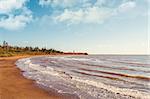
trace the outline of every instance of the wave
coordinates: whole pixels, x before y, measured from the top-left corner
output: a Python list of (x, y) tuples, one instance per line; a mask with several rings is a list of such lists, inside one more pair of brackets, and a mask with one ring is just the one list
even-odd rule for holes
[[(39, 64), (35, 64), (32, 62), (32, 58), (24, 58), (26, 59), (21, 59), (16, 62), (17, 67), (21, 69), (23, 71), (23, 75), (28, 78), (31, 79), (35, 80), (36, 82), (37, 83), (41, 85), (46, 86), (49, 88), (53, 87), (54, 88), (58, 90), (58, 92), (63, 92), (70, 93), (78, 95), (81, 99), (98, 99), (96, 98), (103, 99), (120, 99), (122, 98), (127, 99), (130, 97), (131, 99), (135, 97), (135, 98), (148, 99), (150, 96), (148, 93), (136, 90), (124, 88), (115, 87), (110, 85), (108, 85), (96, 80), (88, 78), (88, 77), (73, 75), (73, 73), (69, 73), (72, 71), (67, 72), (62, 69), (62, 68), (45, 65), (43, 66)], [(112, 79), (119, 80), (118, 78), (106, 76), (100, 76), (101, 77)], [(100, 71), (103, 73), (112, 74), (109, 72), (104, 72)], [(73, 71), (77, 73), (81, 73), (83, 72)], [(92, 72), (100, 72), (98, 71), (89, 71)], [(85, 73), (83, 74), (89, 76), (87, 75), (90, 75)], [(114, 75), (120, 75), (116, 73), (115, 73)], [(98, 76), (100, 75), (94, 75), (94, 76)], [(80, 68), (80, 69), (84, 70), (81, 68)], [(84, 69), (85, 71), (87, 70), (85, 69)], [(94, 74), (89, 74), (91, 75), (92, 75)], [(48, 61), (49, 63), (49, 60)], [(60, 91), (61, 90), (63, 91)]]
[(149, 68), (150, 64), (146, 64), (137, 62), (132, 62), (120, 61), (113, 61), (111, 62), (119, 63), (128, 64), (134, 66), (138, 66), (143, 67), (148, 66)]
[[(150, 64), (145, 64), (143, 65), (147, 65), (146, 69), (144, 68), (144, 69), (140, 67), (144, 67), (146, 66), (139, 66), (138, 65), (140, 65), (140, 62), (135, 69), (134, 67), (133, 69), (132, 65), (125, 66), (125, 64), (130, 64), (129, 62), (127, 63), (125, 62), (115, 61), (103, 59), (99, 59), (87, 58), (89, 59), (83, 58), (79, 58), (63, 57), (62, 58), (58, 57), (57, 58), (53, 57), (54, 58), (58, 60), (55, 60), (55, 63), (59, 62), (57, 63), (62, 62), (60, 63), (66, 66), (71, 66), (70, 64), (68, 65), (66, 64), (68, 63), (64, 63), (61, 61), (72, 61), (70, 62), (69, 63), (73, 62), (72, 63), (78, 64), (76, 65), (81, 65), (93, 67), (93, 66), (98, 67), (107, 68), (105, 69), (109, 68), (107, 69), (123, 70), (131, 71), (131, 72), (133, 71), (138, 72), (149, 73), (149, 71), (147, 71), (148, 65)], [(109, 61), (116, 63), (123, 63), (119, 66), (111, 66), (112, 63), (107, 64), (104, 62), (109, 62), (107, 61), (111, 62)], [(136, 65), (137, 64), (132, 63), (135, 65), (136, 67)], [(51, 63), (53, 63), (52, 61)], [(60, 65), (59, 63), (58, 65)]]
[(121, 80), (118, 78), (108, 76), (104, 76), (100, 75), (92, 74), (87, 73), (74, 70), (72, 70), (73, 72), (85, 75), (92, 76), (100, 77), (105, 78), (116, 80)]
[(113, 72), (109, 72), (97, 70), (92, 70), (81, 68), (79, 69), (81, 70), (93, 72), (101, 73), (113, 75), (125, 77), (133, 78), (140, 79), (148, 81), (150, 81), (150, 78), (149, 77), (139, 76), (130, 75), (118, 73)]
[[(85, 63), (79, 63), (86, 66), (92, 66), (99, 67), (112, 69), (125, 70), (133, 71), (137, 71), (139, 70), (129, 68), (121, 67), (112, 67), (111, 65), (111, 67), (104, 65), (97, 65)], [(139, 71), (142, 72), (150, 72), (148, 71)]]

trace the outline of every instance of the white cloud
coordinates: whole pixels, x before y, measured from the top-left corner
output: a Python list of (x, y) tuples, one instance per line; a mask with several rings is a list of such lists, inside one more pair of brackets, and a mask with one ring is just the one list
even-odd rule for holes
[(44, 5), (48, 5), (52, 3), (52, 0), (39, 0), (39, 5), (46, 6)]
[[(135, 7), (136, 6), (135, 1), (125, 0), (120, 0), (119, 2), (116, 0), (95, 0), (97, 1), (89, 0), (40, 0), (39, 4), (43, 6), (49, 6), (54, 7), (54, 14), (56, 10), (58, 12), (60, 12), (55, 15), (52, 15), (53, 19), (55, 19), (56, 22), (64, 22), (68, 24), (86, 23), (102, 23), (106, 20), (113, 16), (118, 14), (118, 12), (124, 12), (129, 10)], [(58, 10), (60, 10), (56, 8), (60, 8), (62, 10), (58, 11)]]
[(111, 7), (112, 6), (116, 6), (116, 3), (121, 1), (122, 3), (122, 0), (117, 1), (119, 0), (97, 0), (95, 4), (97, 6), (106, 6)]
[(26, 12), (25, 12), (19, 15), (15, 16), (11, 14), (8, 15), (10, 16), (6, 19), (1, 19), (0, 22), (0, 27), (11, 30), (14, 30), (19, 29), (25, 27), (27, 23), (28, 23), (32, 20), (32, 16), (28, 11)]
[(67, 9), (65, 9), (64, 13), (63, 13), (60, 15), (54, 18), (56, 20), (57, 22), (57, 20), (61, 22), (64, 21), (70, 21), (71, 23), (80, 22), (82, 19), (84, 15), (84, 14), (83, 10), (81, 10), (74, 12)]
[(89, 7), (91, 8), (81, 9), (77, 11), (72, 11), (67, 9), (60, 15), (56, 17), (55, 16), (55, 20), (57, 20), (61, 22), (66, 21), (71, 23), (69, 24), (78, 23), (82, 23), (80, 22), (85, 23), (101, 23), (106, 19), (111, 16), (112, 16), (112, 14), (111, 10), (107, 9), (103, 9), (98, 7)]
[(0, 0), (0, 13), (7, 13), (13, 11), (11, 10), (19, 9), (23, 7), (26, 1), (27, 0)]
[(94, 1), (92, 0), (39, 0), (39, 5), (44, 6), (48, 6), (52, 7), (56, 9), (58, 8), (61, 9), (59, 8), (64, 9), (68, 8), (75, 9), (79, 9), (80, 7), (84, 8), (85, 7), (90, 7), (95, 3), (91, 3)]
[[(28, 7), (25, 6), (25, 3), (29, 0), (0, 0), (0, 16), (3, 16), (4, 15), (8, 17), (0, 17), (0, 28), (8, 29), (11, 30), (15, 30), (25, 27), (27, 23), (29, 23), (32, 19), (32, 14), (30, 10), (26, 8)], [(22, 11), (18, 14), (15, 14), (15, 10), (16, 11), (18, 10)]]
[(130, 10), (136, 7), (136, 3), (133, 1), (130, 1), (126, 2), (120, 5), (118, 9), (119, 12), (125, 12)]
[(109, 17), (110, 17), (114, 14), (113, 13), (110, 9), (105, 9), (97, 7), (91, 7), (93, 8), (88, 8), (87, 12), (85, 12), (85, 22), (90, 23), (101, 23), (102, 22)]
[(39, 5), (44, 6), (58, 7), (63, 7), (61, 8), (76, 6), (74, 5), (80, 2), (77, 0), (39, 0)]

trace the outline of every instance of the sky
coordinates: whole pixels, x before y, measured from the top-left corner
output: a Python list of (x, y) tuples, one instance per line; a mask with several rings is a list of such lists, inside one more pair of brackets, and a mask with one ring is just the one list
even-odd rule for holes
[(70, 52), (74, 51), (79, 52), (86, 52), (92, 54), (150, 54), (149, 49), (150, 51), (149, 45), (150, 41), (149, 28), (150, 27), (148, 23), (150, 22), (148, 19), (150, 15), (149, 13), (149, 9), (150, 0), (0, 0), (0, 45), (4, 40), (13, 46), (27, 46), (52, 48), (63, 51)]

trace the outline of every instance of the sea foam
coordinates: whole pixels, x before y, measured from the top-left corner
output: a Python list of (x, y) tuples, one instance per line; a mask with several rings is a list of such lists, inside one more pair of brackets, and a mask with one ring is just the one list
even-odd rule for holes
[[(56, 90), (60, 93), (67, 93), (74, 94), (78, 96), (82, 99), (106, 99), (104, 98), (111, 99), (122, 99), (120, 98), (126, 99), (130, 99), (134, 98), (141, 99), (149, 99), (150, 97), (150, 95), (147, 93), (136, 90), (123, 88), (119, 88), (105, 84), (100, 81), (94, 80), (92, 80), (86, 77), (82, 77), (70, 74), (66, 72), (59, 68), (55, 68), (50, 66), (42, 66), (39, 64), (33, 64), (31, 58), (25, 58), (17, 61), (16, 64), (23, 72), (23, 75), (28, 78), (31, 79), (35, 80), (37, 84), (39, 84), (45, 86), (49, 88), (52, 88)], [(70, 60), (74, 60), (87, 61), (90, 59), (77, 59), (73, 58), (71, 59), (63, 57), (62, 56), (61, 59)], [(60, 58), (60, 57), (52, 57), (55, 58)]]

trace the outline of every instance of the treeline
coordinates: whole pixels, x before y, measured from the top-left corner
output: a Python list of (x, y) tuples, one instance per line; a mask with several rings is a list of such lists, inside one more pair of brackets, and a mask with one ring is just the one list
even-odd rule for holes
[(1, 46), (0, 44), (0, 57), (14, 56), (17, 55), (39, 55), (54, 54), (64, 54), (62, 53), (64, 52), (53, 49), (49, 49), (36, 47), (27, 47), (29, 46), (25, 47), (11, 46)]

